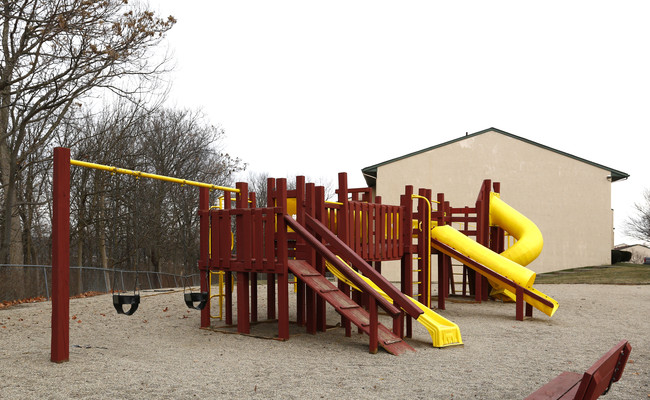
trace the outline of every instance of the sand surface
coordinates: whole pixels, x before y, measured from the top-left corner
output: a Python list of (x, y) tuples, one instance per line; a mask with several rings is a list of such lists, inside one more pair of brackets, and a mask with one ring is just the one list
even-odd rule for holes
[[(515, 305), (491, 301), (478, 304), (449, 302), (441, 314), (460, 325), (464, 345), (440, 349), (433, 348), (427, 331), (415, 322), (413, 338), (407, 340), (417, 351), (397, 357), (381, 350), (374, 355), (368, 353), (368, 337), (355, 333), (345, 338), (343, 329), (336, 328), (314, 335), (307, 334), (302, 326), (292, 325), (292, 338), (285, 342), (199, 329), (200, 312), (186, 309), (179, 292), (144, 297), (137, 313), (130, 317), (115, 314), (109, 295), (70, 300), (70, 362), (58, 364), (50, 362), (51, 302), (24, 304), (0, 310), (0, 399), (133, 398), (177, 399), (182, 398), (269, 398), (298, 399), (324, 398), (487, 399), (521, 399), (563, 371), (583, 372), (621, 339), (628, 339), (632, 346), (631, 356), (622, 378), (604, 398), (609, 399), (647, 399), (650, 395), (650, 286), (578, 285), (537, 285), (538, 289), (559, 301), (561, 307), (551, 319), (537, 311), (532, 319), (515, 321)], [(271, 335), (277, 332), (277, 323), (262, 323), (252, 326), (252, 334)], [(330, 310), (327, 323), (339, 323), (338, 315)], [(260, 317), (266, 316), (265, 303), (261, 297), (259, 311)]]

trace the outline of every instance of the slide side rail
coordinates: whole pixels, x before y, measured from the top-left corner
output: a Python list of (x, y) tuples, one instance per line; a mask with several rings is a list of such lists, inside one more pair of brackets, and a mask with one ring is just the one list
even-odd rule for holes
[(476, 270), (479, 270), (481, 275), (499, 282), (508, 287), (511, 291), (515, 292), (519, 290), (523, 293), (549, 307), (553, 306), (552, 302), (507, 278), (476, 261), (455, 250), (454, 248), (443, 243), (435, 239), (431, 239), (432, 245), (437, 249), (448, 255), (453, 257)]

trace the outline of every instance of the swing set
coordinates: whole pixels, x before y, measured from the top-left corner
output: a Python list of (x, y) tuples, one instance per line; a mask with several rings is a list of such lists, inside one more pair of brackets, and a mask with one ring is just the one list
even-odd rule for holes
[[(135, 194), (135, 208), (133, 216), (133, 225), (135, 228), (135, 260), (133, 263), (135, 266), (135, 275), (133, 291), (132, 295), (124, 293), (124, 283), (122, 280), (122, 292), (117, 292), (115, 281), (116, 273), (113, 271), (113, 282), (112, 286), (113, 300), (113, 304), (117, 313), (129, 316), (134, 314), (138, 308), (141, 298), (139, 293), (138, 278), (139, 276), (138, 271), (140, 247), (139, 240), (143, 235), (140, 228), (146, 225), (141, 221), (140, 204), (142, 202), (136, 200), (144, 197), (140, 192), (140, 178), (143, 173), (132, 171), (135, 176), (137, 184)], [(182, 279), (183, 287), (184, 301), (188, 308), (198, 310), (202, 310), (206, 305), (209, 300), (209, 292), (193, 292), (191, 284), (187, 286), (187, 281), (188, 277), (184, 274)], [(94, 168), (104, 167), (98, 164), (85, 163), (71, 160), (71, 164)], [(112, 167), (111, 173), (113, 176), (118, 168)], [(125, 305), (131, 306), (128, 310), (123, 309)], [(117, 225), (117, 212), (115, 218), (114, 225)], [(119, 189), (119, 179), (117, 185)], [(182, 182), (181, 186), (186, 185)]]
[[(166, 176), (76, 160), (70, 158), (70, 150), (66, 148), (54, 148), (53, 198), (53, 215), (52, 222), (53, 232), (60, 233), (53, 236), (52, 253), (53, 274), (52, 279), (53, 292), (52, 299), (52, 347), (51, 360), (55, 362), (66, 362), (69, 357), (69, 264), (70, 200), (70, 165), (120, 174), (134, 176), (139, 182), (141, 178), (153, 179), (201, 188), (200, 201), (208, 202), (210, 190), (238, 193), (239, 189)], [(183, 280), (183, 290), (184, 302), (189, 309), (203, 310), (210, 299), (209, 286), (211, 280), (209, 269), (200, 267), (200, 272), (205, 272), (200, 275), (200, 291), (195, 291), (186, 283), (187, 276)], [(137, 265), (137, 257), (138, 247), (136, 243), (136, 275), (133, 294), (115, 291), (115, 272), (113, 276), (113, 305), (117, 313), (129, 316), (137, 311), (141, 298), (138, 288)], [(202, 319), (211, 317), (210, 313), (202, 313)], [(208, 254), (201, 254), (201, 259), (208, 259)], [(219, 294), (211, 297), (223, 295)]]

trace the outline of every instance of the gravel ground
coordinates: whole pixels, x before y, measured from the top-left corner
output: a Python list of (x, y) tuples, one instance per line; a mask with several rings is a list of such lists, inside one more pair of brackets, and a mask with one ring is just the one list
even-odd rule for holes
[[(440, 349), (432, 348), (428, 331), (415, 322), (413, 338), (408, 340), (417, 352), (395, 357), (381, 350), (375, 355), (369, 354), (367, 337), (356, 333), (349, 339), (340, 327), (310, 336), (303, 328), (292, 324), (292, 338), (285, 342), (199, 329), (200, 312), (186, 309), (179, 292), (144, 297), (138, 311), (131, 317), (115, 314), (109, 295), (70, 300), (70, 362), (58, 364), (50, 362), (51, 302), (24, 304), (0, 310), (0, 399), (133, 398), (280, 398), (287, 399), (322, 398), (497, 399), (518, 399), (524, 397), (563, 371), (583, 372), (621, 339), (628, 339), (632, 346), (631, 356), (622, 378), (604, 398), (611, 399), (645, 399), (650, 397), (650, 286), (578, 285), (537, 285), (538, 289), (559, 301), (560, 307), (552, 319), (537, 311), (532, 319), (515, 321), (515, 305), (491, 301), (479, 304), (451, 302), (440, 313), (460, 326), (464, 345)], [(252, 334), (271, 335), (277, 331), (277, 324), (269, 322), (253, 325)], [(328, 323), (335, 324), (339, 321), (337, 313), (329, 312)], [(260, 316), (266, 315), (264, 298), (260, 298)]]

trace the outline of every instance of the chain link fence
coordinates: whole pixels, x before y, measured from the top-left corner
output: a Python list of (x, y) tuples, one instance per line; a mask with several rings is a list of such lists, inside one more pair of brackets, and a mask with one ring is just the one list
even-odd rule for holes
[[(113, 290), (126, 292), (137, 290), (151, 290), (200, 285), (200, 274), (184, 275), (152, 271), (139, 271), (79, 266), (71, 266), (69, 279), (70, 297), (88, 292), (99, 292), (108, 293)], [(0, 301), (9, 301), (41, 297), (50, 298), (52, 291), (52, 267), (48, 265), (22, 265), (0, 264)]]

